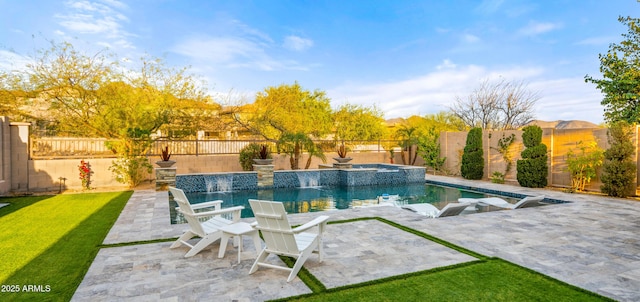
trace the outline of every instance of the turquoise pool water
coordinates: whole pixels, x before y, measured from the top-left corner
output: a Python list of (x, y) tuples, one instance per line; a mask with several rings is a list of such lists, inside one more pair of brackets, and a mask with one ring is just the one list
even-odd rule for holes
[[(461, 189), (428, 184), (408, 184), (399, 186), (369, 186), (347, 187), (314, 187), (259, 190), (244, 190), (229, 192), (197, 193), (187, 193), (187, 197), (192, 204), (215, 200), (223, 200), (222, 208), (240, 205), (246, 207), (242, 212), (242, 217), (254, 217), (248, 202), (249, 199), (259, 199), (279, 201), (283, 202), (288, 214), (323, 211), (340, 210), (360, 206), (371, 206), (376, 205), (379, 198), (385, 196), (397, 196), (396, 200), (397, 204), (430, 203), (441, 209), (450, 202), (457, 202), (458, 198), (478, 198), (487, 197), (488, 194)], [(183, 223), (175, 211), (176, 203), (171, 200), (171, 224)], [(515, 202), (506, 198), (509, 202)]]

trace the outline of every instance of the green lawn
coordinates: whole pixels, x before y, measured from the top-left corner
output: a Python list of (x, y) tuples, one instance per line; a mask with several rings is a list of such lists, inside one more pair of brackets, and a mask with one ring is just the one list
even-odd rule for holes
[[(100, 248), (103, 240), (133, 192), (113, 193), (94, 193), (37, 197), (1, 198), (0, 202), (8, 202), (12, 205), (0, 209), (0, 282), (5, 292), (0, 292), (0, 301), (69, 301)], [(338, 288), (328, 289), (312, 275), (303, 268), (298, 276), (313, 290), (312, 294), (282, 299), (284, 301), (508, 301), (611, 301), (606, 298), (497, 258), (489, 258), (425, 234), (380, 218), (361, 218), (375, 219), (478, 258), (477, 261)], [(26, 293), (31, 284), (31, 290), (46, 291)], [(19, 290), (15, 293), (8, 293), (7, 290)], [(347, 223), (351, 221), (332, 222)]]
[(1, 198), (0, 202), (7, 202), (11, 204), (0, 209), (0, 275), (0, 283), (3, 287), (3, 291), (0, 295), (0, 300), (7, 301), (69, 301), (96, 255), (103, 240), (129, 198), (133, 192), (117, 192), (115, 193), (93, 193), (35, 197)]

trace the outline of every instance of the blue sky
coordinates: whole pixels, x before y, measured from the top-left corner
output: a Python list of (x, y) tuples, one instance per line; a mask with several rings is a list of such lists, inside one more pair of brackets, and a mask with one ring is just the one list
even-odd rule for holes
[(138, 58), (146, 54), (164, 58), (169, 66), (191, 66), (191, 72), (205, 80), (212, 95), (231, 94), (227, 99), (252, 101), (255, 93), (267, 87), (297, 82), (307, 90), (325, 90), (334, 108), (344, 103), (375, 105), (389, 118), (436, 113), (446, 109), (456, 97), (464, 98), (484, 80), (501, 78), (511, 81), (523, 81), (541, 96), (535, 108), (536, 118), (549, 121), (578, 119), (602, 123), (601, 95), (594, 85), (583, 82), (586, 74), (600, 78), (598, 54), (607, 52), (609, 43), (619, 43), (627, 29), (617, 21), (618, 16), (640, 17), (640, 3), (634, 0), (586, 1), (524, 1), (496, 0), (474, 1), (266, 1), (162, 0), (24, 1), (0, 0), (0, 68), (19, 68), (35, 50), (48, 47), (46, 40), (68, 41), (91, 54), (106, 47), (122, 58)]

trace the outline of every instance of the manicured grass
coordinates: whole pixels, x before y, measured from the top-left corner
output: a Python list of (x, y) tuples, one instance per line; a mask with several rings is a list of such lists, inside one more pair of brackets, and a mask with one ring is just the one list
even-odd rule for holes
[(459, 265), (446, 269), (439, 269), (385, 279), (363, 284), (328, 290), (324, 292), (278, 300), (283, 301), (344, 301), (348, 302), (367, 301), (614, 301), (612, 300), (572, 286), (510, 263), (500, 259), (491, 259), (483, 261), (479, 261), (466, 265)]
[[(0, 294), (0, 301), (69, 301), (95, 257), (103, 240), (133, 192), (110, 192), (49, 196), (40, 197), (3, 198), (0, 202), (8, 202), (12, 204), (0, 209), (0, 264), (0, 283), (6, 291)], [(29, 290), (46, 292), (24, 292)], [(18, 291), (13, 293), (5, 292), (8, 290)]]

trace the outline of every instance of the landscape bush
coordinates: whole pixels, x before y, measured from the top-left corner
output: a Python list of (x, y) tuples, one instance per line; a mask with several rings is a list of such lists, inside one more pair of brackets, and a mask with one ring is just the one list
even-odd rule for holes
[(261, 145), (257, 143), (251, 143), (246, 146), (240, 150), (239, 157), (239, 162), (241, 166), (244, 171), (253, 171), (253, 159), (260, 158)]
[(530, 126), (524, 127), (522, 137), (524, 146), (526, 147), (521, 153), (522, 159), (517, 161), (517, 180), (520, 185), (524, 187), (530, 187), (534, 188), (545, 187), (547, 183), (548, 168), (547, 163), (547, 146), (541, 143), (542, 139), (542, 129), (538, 126)]
[(482, 141), (482, 128), (477, 127), (470, 130), (467, 136), (466, 144), (462, 155), (461, 176), (466, 179), (477, 180), (482, 179), (484, 172), (484, 163)]
[(631, 140), (633, 133), (627, 122), (619, 122), (611, 125), (608, 131), (608, 139), (610, 146), (604, 153), (603, 173), (601, 177), (601, 192), (610, 195), (608, 196), (623, 197), (634, 195), (634, 182), (636, 167), (633, 161), (634, 150), (634, 146)]

